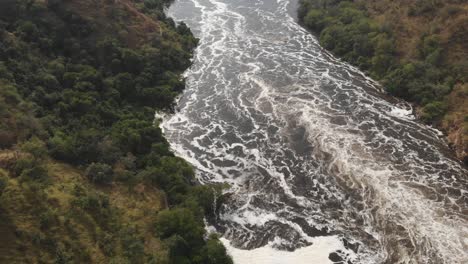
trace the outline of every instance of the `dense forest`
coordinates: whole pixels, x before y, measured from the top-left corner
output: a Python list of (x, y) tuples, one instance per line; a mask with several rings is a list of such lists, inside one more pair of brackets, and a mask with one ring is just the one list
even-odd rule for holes
[(162, 10), (170, 3), (165, 0), (2, 0), (0, 6), (0, 263), (193, 263), (214, 264), (233, 263), (215, 235), (207, 236), (204, 219), (213, 215), (215, 199), (221, 190), (221, 186), (196, 186), (193, 170), (188, 163), (173, 155), (154, 118), (155, 110), (171, 111), (175, 98), (185, 87), (180, 75), (189, 65), (193, 50), (197, 42), (185, 24), (176, 25)]
[(416, 0), (402, 1), (378, 0), (374, 1), (328, 0), (301, 0), (299, 15), (301, 23), (318, 35), (321, 45), (343, 59), (367, 72), (372, 77), (380, 81), (389, 93), (414, 103), (418, 106), (418, 116), (424, 121), (444, 130), (448, 135), (449, 141), (456, 150), (458, 156), (468, 164), (468, 87), (467, 83), (468, 73), (468, 3), (460, 0)]

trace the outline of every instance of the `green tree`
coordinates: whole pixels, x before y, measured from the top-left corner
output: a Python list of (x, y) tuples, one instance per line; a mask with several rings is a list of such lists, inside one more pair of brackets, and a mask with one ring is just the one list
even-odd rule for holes
[(208, 240), (205, 245), (200, 251), (200, 255), (195, 258), (195, 263), (204, 264), (233, 264), (232, 260), (227, 254), (226, 249), (214, 234)]
[(91, 182), (99, 184), (108, 184), (112, 183), (113, 179), (113, 171), (111, 167), (109, 165), (101, 163), (91, 163), (87, 168), (85, 173)]
[(205, 232), (203, 225), (202, 219), (197, 219), (192, 211), (188, 209), (184, 208), (176, 208), (171, 210), (166, 210), (159, 212), (155, 224), (155, 229), (158, 235), (159, 236), (164, 239), (176, 235), (180, 236), (187, 244), (191, 248), (195, 248), (199, 247), (203, 245), (203, 236)]

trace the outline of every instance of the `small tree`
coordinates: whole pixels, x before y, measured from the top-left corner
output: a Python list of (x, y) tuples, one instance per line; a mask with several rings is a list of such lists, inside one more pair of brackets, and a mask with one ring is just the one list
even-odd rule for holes
[(211, 235), (206, 244), (200, 251), (200, 255), (195, 258), (195, 263), (206, 264), (233, 264), (232, 260), (227, 253), (225, 248), (221, 242), (220, 242), (215, 234)]
[(111, 166), (101, 163), (93, 163), (88, 166), (85, 173), (86, 173), (87, 178), (94, 183), (101, 184), (111, 184), (113, 180), (113, 172)]
[(42, 181), (47, 179), (47, 169), (45, 161), (47, 157), (47, 149), (44, 142), (39, 139), (35, 137), (21, 144), (18, 148), (23, 152), (31, 155), (22, 155), (17, 159), (15, 164), (13, 168), (13, 171), (16, 176), (21, 176), (25, 179), (31, 179), (35, 180)]
[(45, 143), (41, 140), (35, 137), (34, 137), (28, 141), (25, 142), (20, 145), (20, 150), (24, 152), (28, 153), (32, 155), (35, 162), (41, 161), (42, 160), (46, 158), (48, 152)]
[(174, 235), (179, 235), (187, 244), (189, 248), (193, 249), (197, 248), (203, 244), (203, 235), (206, 233), (203, 227), (202, 220), (197, 218), (192, 211), (186, 208), (177, 208), (170, 210), (166, 210), (159, 212), (155, 224), (155, 228), (156, 232), (162, 239), (166, 239)]

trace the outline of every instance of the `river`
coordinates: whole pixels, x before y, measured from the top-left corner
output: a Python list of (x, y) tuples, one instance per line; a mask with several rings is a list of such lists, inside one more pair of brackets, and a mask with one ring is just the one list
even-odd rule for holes
[(209, 224), (223, 235), (222, 240), (236, 264), (367, 263), (468, 263), (468, 172), (454, 157), (438, 132), (416, 121), (410, 108), (403, 102), (383, 94), (375, 83), (358, 70), (335, 58), (320, 47), (315, 37), (295, 22), (296, 2), (287, 0), (177, 0), (167, 12), (177, 21), (185, 21), (200, 40), (192, 66), (185, 74), (188, 86), (179, 101), (176, 113), (165, 118), (161, 125), (175, 153), (194, 164), (200, 183), (229, 183), (226, 202), (218, 211), (217, 220)]

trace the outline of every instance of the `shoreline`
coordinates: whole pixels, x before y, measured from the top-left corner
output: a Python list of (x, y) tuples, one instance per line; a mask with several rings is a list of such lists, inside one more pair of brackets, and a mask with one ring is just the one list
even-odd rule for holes
[[(444, 116), (436, 120), (424, 120), (424, 105), (412, 101), (392, 93), (382, 81), (371, 77), (371, 69), (365, 69), (355, 64), (344, 57), (323, 46), (321, 42), (321, 37), (320, 33), (326, 30), (327, 26), (323, 29), (318, 31), (307, 26), (304, 20), (309, 10), (300, 10), (305, 8), (303, 6), (307, 1), (305, 0), (298, 0), (299, 3), (296, 11), (297, 15), (297, 23), (308, 32), (314, 36), (323, 49), (337, 59), (346, 63), (362, 72), (367, 78), (371, 78), (375, 82), (376, 82), (381, 93), (394, 99), (399, 101), (401, 100), (412, 106), (413, 111), (412, 111), (416, 121), (427, 126), (431, 129), (437, 130), (439, 135), (442, 132), (443, 136), (439, 136), (453, 153), (449, 153), (464, 166), (468, 168), (468, 143), (463, 138), (463, 125), (463, 121), (459, 121), (447, 120), (448, 116), (458, 114), (453, 109), (445, 113)], [(460, 87), (463, 89), (464, 82), (460, 83), (455, 83), (452, 89), (454, 90)], [(449, 100), (450, 93), (444, 100)], [(370, 14), (367, 18), (374, 19)], [(319, 10), (311, 8), (312, 11)]]

